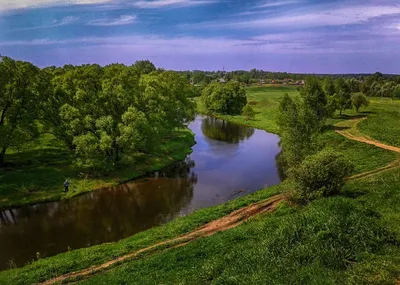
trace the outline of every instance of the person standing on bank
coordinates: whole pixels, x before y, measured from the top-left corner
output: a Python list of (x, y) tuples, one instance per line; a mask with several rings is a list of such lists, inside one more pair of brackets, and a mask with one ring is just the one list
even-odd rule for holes
[(68, 180), (65, 180), (64, 185), (64, 192), (67, 193), (69, 189), (69, 184)]

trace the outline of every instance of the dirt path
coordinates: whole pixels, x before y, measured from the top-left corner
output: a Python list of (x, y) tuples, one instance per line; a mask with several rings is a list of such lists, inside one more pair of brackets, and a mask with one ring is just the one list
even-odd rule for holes
[[(348, 139), (368, 144), (373, 145), (377, 147), (395, 152), (400, 154), (400, 148), (398, 147), (387, 145), (382, 143), (362, 134), (357, 128), (357, 125), (363, 120), (368, 118), (362, 118), (360, 119), (356, 119), (342, 122), (336, 125), (338, 127), (344, 128), (340, 130), (336, 130), (337, 133), (347, 138)], [(392, 162), (386, 166), (370, 171), (355, 175), (348, 178), (350, 180), (360, 179), (370, 177), (381, 173), (387, 171), (398, 168), (400, 167), (400, 158)]]
[[(359, 122), (366, 119), (367, 118), (362, 118), (360, 119), (355, 119), (350, 121), (350, 125), (348, 125), (349, 129), (340, 130), (336, 130), (336, 132), (347, 138), (351, 140), (357, 141), (368, 144), (376, 146), (380, 148), (400, 153), (400, 148), (398, 147), (387, 145), (361, 134), (358, 130), (356, 133), (358, 134), (353, 134), (356, 129)], [(341, 126), (343, 125), (339, 124), (336, 126), (343, 127)]]
[(77, 279), (81, 280), (99, 272), (109, 269), (114, 266), (135, 258), (139, 258), (141, 255), (146, 253), (153, 254), (167, 249), (180, 247), (200, 238), (207, 237), (219, 232), (227, 230), (238, 226), (252, 217), (267, 212), (273, 212), (282, 201), (286, 200), (286, 196), (282, 195), (276, 195), (268, 199), (245, 207), (235, 211), (228, 215), (219, 219), (213, 221), (193, 231), (179, 237), (155, 244), (137, 251), (99, 265), (93, 266), (83, 270), (62, 275), (39, 284), (50, 284), (72, 282)]

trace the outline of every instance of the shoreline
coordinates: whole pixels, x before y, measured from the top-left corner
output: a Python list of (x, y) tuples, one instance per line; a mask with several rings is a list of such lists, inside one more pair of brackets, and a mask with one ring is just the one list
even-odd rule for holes
[(161, 155), (155, 155), (148, 158), (138, 166), (133, 165), (126, 168), (117, 169), (99, 178), (87, 179), (71, 179), (71, 186), (68, 193), (64, 193), (61, 187), (45, 189), (44, 192), (49, 192), (49, 196), (41, 197), (29, 197), (25, 200), (19, 201), (15, 198), (9, 202), (4, 201), (7, 196), (0, 197), (0, 211), (6, 211), (32, 205), (54, 202), (71, 199), (88, 193), (130, 182), (134, 180), (142, 178), (154, 172), (164, 168), (176, 162), (184, 160), (192, 151), (192, 148), (196, 143), (193, 132), (188, 128), (179, 132), (179, 135), (170, 140), (166, 143), (174, 143), (178, 144), (173, 149), (169, 149)]

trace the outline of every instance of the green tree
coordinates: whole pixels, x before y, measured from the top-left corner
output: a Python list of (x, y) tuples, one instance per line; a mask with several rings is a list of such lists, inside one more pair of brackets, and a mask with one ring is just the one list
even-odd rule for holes
[(132, 67), (138, 74), (140, 76), (146, 74), (148, 74), (154, 71), (156, 71), (156, 68), (153, 63), (148, 60), (138, 60), (140, 61), (136, 61)]
[(300, 93), (303, 100), (302, 103), (302, 111), (307, 128), (311, 129), (311, 133), (319, 132), (324, 124), (326, 119), (329, 115), (328, 104), (328, 100), (326, 95), (322, 87), (319, 79), (315, 77), (308, 77), (306, 83)]
[(328, 149), (325, 149), (318, 153), (307, 157), (297, 168), (292, 168), (290, 174), (293, 178), (295, 182), (295, 197), (306, 202), (316, 198), (326, 196), (337, 195), (345, 183), (345, 178), (350, 174), (354, 167), (352, 163), (342, 154), (333, 151)]
[(368, 106), (369, 104), (369, 102), (367, 98), (364, 94), (360, 93), (356, 93), (352, 95), (351, 99), (353, 107), (355, 108), (358, 113), (360, 108), (362, 106)]
[(29, 140), (38, 134), (36, 121), (37, 117), (36, 107), (38, 100), (36, 81), (39, 69), (33, 65), (27, 62), (15, 61), (7, 57), (2, 57), (0, 64), (0, 154), (0, 167), (4, 167), (4, 158), (7, 150), (11, 147), (17, 148), (21, 146)]
[(335, 97), (340, 114), (341, 115), (343, 110), (350, 108), (351, 108), (351, 92), (349, 87), (345, 81), (344, 79), (340, 78), (335, 81)]
[(250, 105), (247, 104), (247, 105), (243, 107), (242, 114), (242, 115), (246, 117), (246, 120), (250, 119), (254, 119), (255, 115), (255, 113), (253, 109)]
[(243, 108), (247, 103), (247, 99), (245, 89), (241, 88), (239, 83), (231, 81), (225, 84), (221, 84), (216, 82), (212, 83), (203, 90), (202, 99), (208, 111), (211, 112), (234, 115), (235, 114), (241, 114)]
[(335, 94), (335, 90), (334, 79), (333, 81), (332, 77), (325, 77), (324, 81), (323, 82), (323, 88), (327, 95), (329, 96), (333, 96)]
[[(194, 103), (187, 99), (191, 87), (184, 76), (174, 72), (167, 72), (159, 71), (140, 75), (135, 68), (130, 68), (118, 65), (108, 67), (101, 77), (93, 69), (86, 67), (86, 76), (73, 78), (74, 86), (68, 86), (66, 92), (71, 94), (72, 100), (60, 107), (60, 114), (62, 121), (67, 127), (67, 132), (73, 136), (73, 142), (79, 165), (107, 170), (112, 168), (123, 159), (130, 159), (137, 153), (151, 153), (163, 138), (170, 135), (175, 128), (180, 128), (194, 117)], [(90, 89), (85, 88), (88, 84), (93, 84)]]

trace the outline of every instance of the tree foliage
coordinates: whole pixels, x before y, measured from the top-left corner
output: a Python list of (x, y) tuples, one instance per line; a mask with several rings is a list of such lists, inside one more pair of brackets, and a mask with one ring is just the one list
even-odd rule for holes
[(357, 110), (355, 111), (359, 112), (360, 107), (364, 106), (368, 106), (369, 104), (369, 102), (367, 98), (364, 94), (360, 93), (356, 93), (352, 95), (351, 99), (352, 103), (352, 106)]
[(338, 194), (345, 182), (345, 178), (350, 174), (353, 169), (353, 164), (342, 154), (333, 151), (329, 149), (325, 149), (318, 153), (308, 157), (297, 167), (291, 169), (291, 175), (294, 179), (297, 199), (307, 201), (324, 196), (330, 196)]
[(102, 67), (98, 65), (66, 66), (62, 68), (50, 67), (41, 70), (26, 62), (16, 62), (8, 58), (4, 58), (0, 64), (0, 110), (1, 114), (0, 129), (2, 135), (0, 139), (1, 164), (7, 148), (18, 146), (37, 133), (38, 125), (45, 131), (51, 133), (64, 142), (76, 157), (79, 165), (93, 168), (110, 169), (123, 160), (130, 160), (138, 153), (150, 154), (167, 137), (177, 128), (184, 127), (187, 122), (194, 118), (194, 103), (187, 98), (188, 94), (194, 93), (186, 78), (175, 72), (159, 70), (149, 61), (139, 61), (128, 67), (119, 63)]
[(212, 83), (203, 90), (202, 99), (206, 107), (209, 112), (234, 115), (235, 114), (241, 114), (243, 108), (247, 103), (247, 99), (245, 90), (241, 87), (239, 83), (231, 81), (225, 84), (218, 83), (216, 82)]
[(34, 120), (36, 116), (38, 97), (38, 90), (36, 79), (40, 70), (28, 62), (15, 61), (7, 57), (3, 57), (0, 63), (0, 141), (0, 167), (4, 165), (4, 157), (7, 150), (11, 147), (18, 148), (29, 140), (37, 135), (37, 126)]

